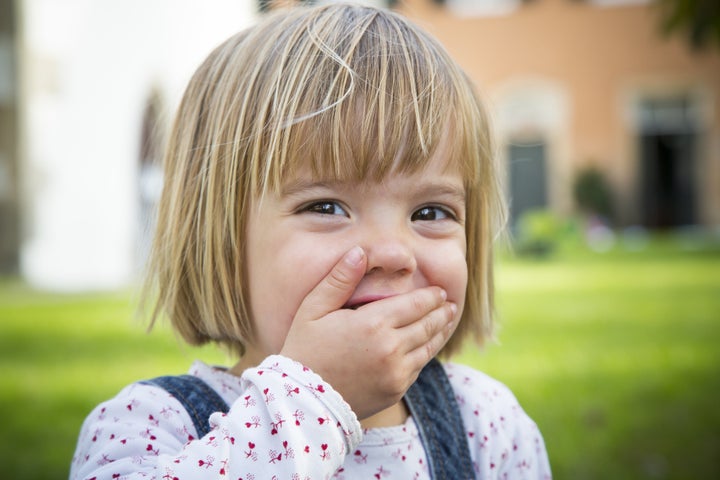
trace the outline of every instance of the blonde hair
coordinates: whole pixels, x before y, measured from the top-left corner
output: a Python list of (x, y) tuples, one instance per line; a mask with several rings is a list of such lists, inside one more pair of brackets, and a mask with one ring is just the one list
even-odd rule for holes
[(468, 78), (433, 38), (394, 12), (366, 7), (338, 4), (273, 12), (255, 26), (228, 39), (211, 53), (190, 80), (172, 128), (165, 157), (166, 181), (160, 204), (148, 279), (158, 293), (151, 323), (164, 311), (186, 342), (196, 345), (211, 341), (222, 343), (241, 355), (254, 336), (248, 292), (244, 237), (249, 208), (268, 191), (275, 191), (300, 168), (310, 168), (315, 175), (338, 180), (380, 179), (391, 172), (420, 171), (440, 147), (465, 178), (467, 209), (466, 225), (468, 278), (466, 301), (461, 322), (441, 354), (454, 354), (469, 336), (481, 344), (492, 332), (493, 289), (491, 244), (504, 212), (485, 111)]

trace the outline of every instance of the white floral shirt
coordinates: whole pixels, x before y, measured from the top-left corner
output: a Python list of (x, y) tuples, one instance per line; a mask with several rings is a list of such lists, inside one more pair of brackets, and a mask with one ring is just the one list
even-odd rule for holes
[[(355, 415), (337, 392), (309, 369), (285, 357), (271, 355), (258, 367), (245, 371), (240, 378), (196, 361), (189, 373), (205, 380), (231, 407), (227, 414), (215, 413), (210, 418), (211, 432), (199, 439), (190, 417), (176, 399), (160, 388), (145, 384), (131, 384), (113, 398), (96, 407), (84, 422), (71, 468), (70, 479), (145, 479), (168, 480), (209, 479), (251, 480), (272, 479), (429, 479), (426, 456), (412, 416), (401, 426), (363, 430)], [(477, 477), (484, 479), (550, 479), (551, 475), (543, 439), (535, 424), (523, 411), (508, 388), (479, 371), (461, 365), (444, 364), (459, 404)]]

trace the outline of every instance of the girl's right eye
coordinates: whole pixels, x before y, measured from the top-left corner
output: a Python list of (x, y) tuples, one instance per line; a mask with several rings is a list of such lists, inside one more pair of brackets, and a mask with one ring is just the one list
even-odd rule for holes
[(342, 206), (338, 203), (334, 201), (324, 200), (310, 203), (301, 208), (300, 212), (305, 212), (318, 214), (325, 215), (342, 215), (347, 217), (349, 215)]

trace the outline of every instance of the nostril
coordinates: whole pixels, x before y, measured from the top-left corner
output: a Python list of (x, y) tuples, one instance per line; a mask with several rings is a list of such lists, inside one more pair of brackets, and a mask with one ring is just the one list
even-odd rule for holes
[(383, 270), (382, 269), (382, 268), (378, 266), (376, 266), (369, 269), (366, 274), (371, 274), (376, 273)]
[(408, 246), (400, 244), (396, 242), (390, 241), (367, 249), (368, 267), (367, 274), (394, 273), (403, 272), (407, 273), (413, 271), (417, 266), (417, 262), (412, 250)]

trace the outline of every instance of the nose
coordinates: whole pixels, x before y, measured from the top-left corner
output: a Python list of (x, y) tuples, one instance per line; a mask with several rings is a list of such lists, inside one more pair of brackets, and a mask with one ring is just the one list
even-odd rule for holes
[(417, 262), (409, 236), (405, 233), (395, 231), (387, 228), (380, 228), (366, 237), (362, 243), (367, 256), (368, 264), (368, 274), (405, 274), (412, 273), (417, 267)]

